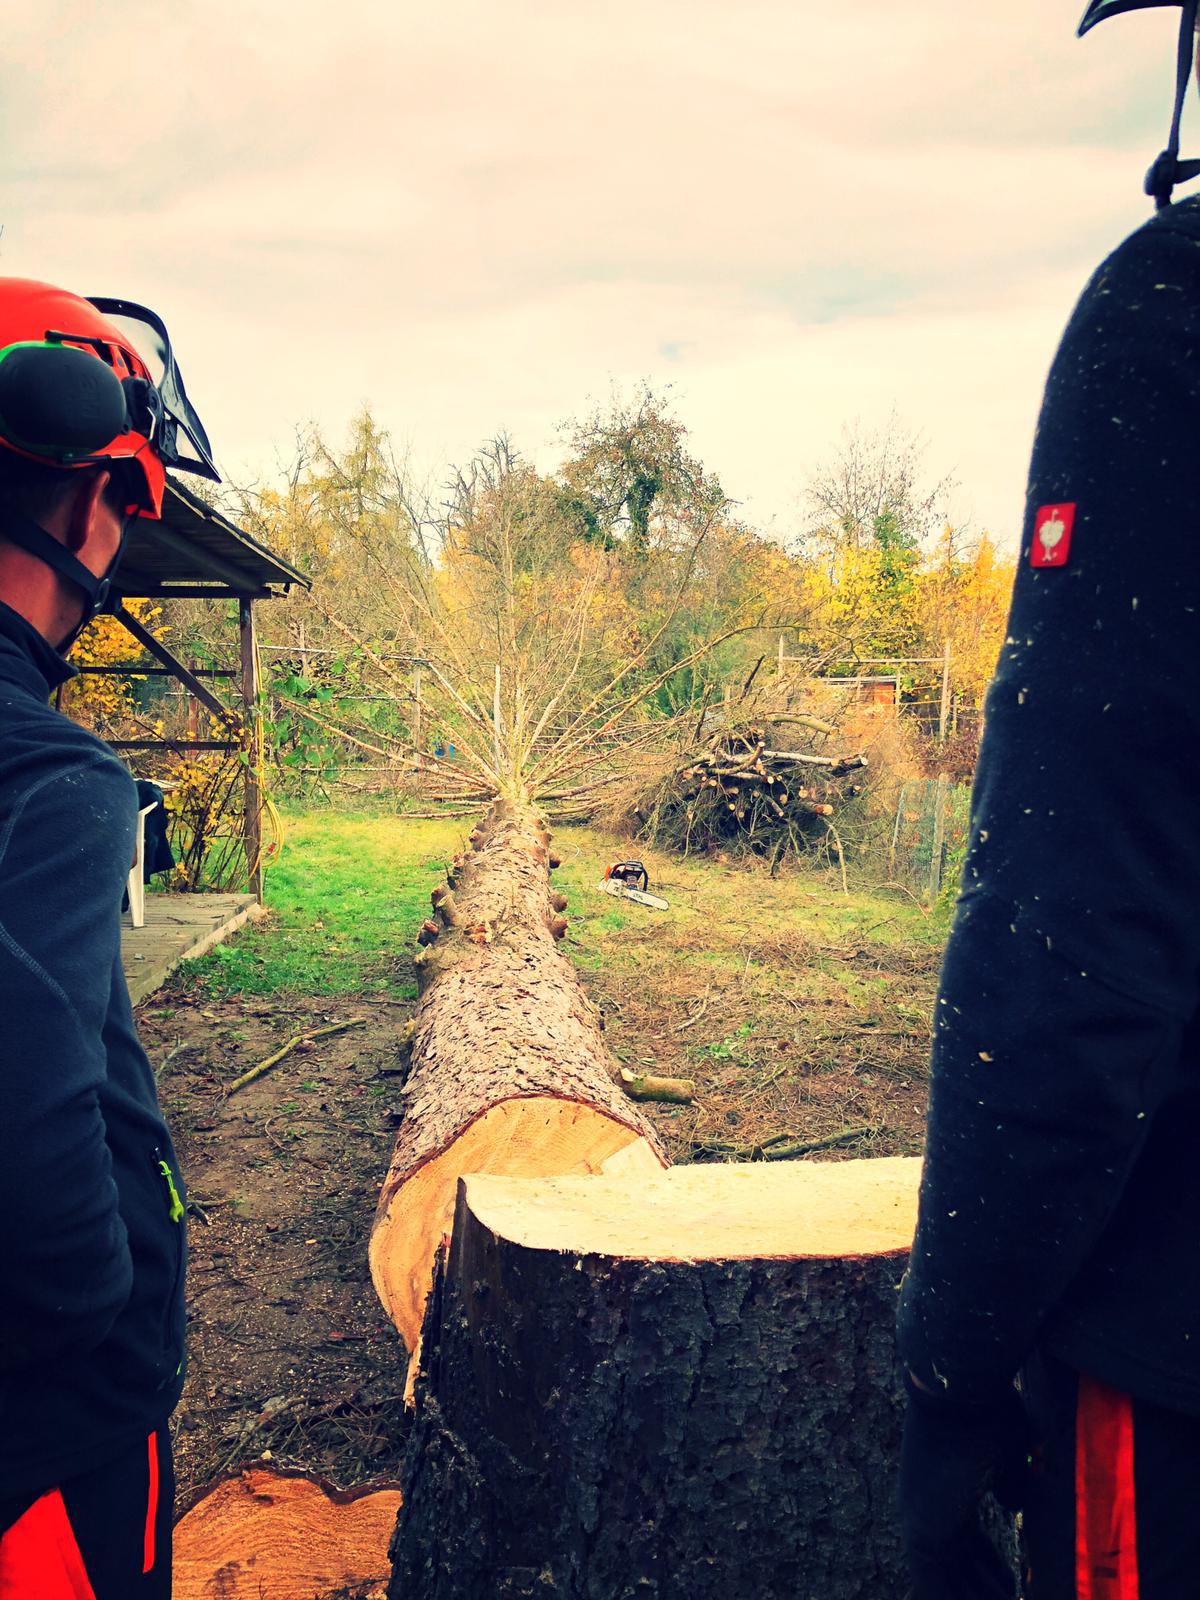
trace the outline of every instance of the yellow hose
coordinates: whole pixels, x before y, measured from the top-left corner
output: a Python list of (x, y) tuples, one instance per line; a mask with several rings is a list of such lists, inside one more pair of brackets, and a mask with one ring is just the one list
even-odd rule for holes
[[(285, 842), (285, 829), (282, 817), (270, 794), (267, 784), (263, 757), (264, 741), (262, 711), (255, 709), (255, 773), (259, 796), (259, 843), (258, 858), (252, 863), (248, 863), (248, 876), (252, 877), (256, 871), (266, 872), (280, 856)], [(255, 656), (255, 676), (261, 690), (265, 681), (257, 637), (254, 642)], [(264, 817), (268, 826), (264, 830)]]

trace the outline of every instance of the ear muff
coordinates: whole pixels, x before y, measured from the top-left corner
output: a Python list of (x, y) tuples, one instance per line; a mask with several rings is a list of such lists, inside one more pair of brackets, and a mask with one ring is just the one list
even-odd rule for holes
[(86, 351), (70, 346), (31, 342), (13, 345), (0, 353), (0, 432), (7, 441), (32, 455), (69, 464), (73, 459), (86, 458), (126, 432), (129, 426), (127, 398), (122, 382), (107, 363)]

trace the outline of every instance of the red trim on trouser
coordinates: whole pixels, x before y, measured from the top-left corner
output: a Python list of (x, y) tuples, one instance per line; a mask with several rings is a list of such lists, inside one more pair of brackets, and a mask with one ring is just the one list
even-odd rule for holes
[(96, 1600), (60, 1492), (56, 1489), (42, 1496), (0, 1537), (0, 1600), (87, 1600)]
[(1083, 1374), (1079, 1381), (1076, 1427), (1076, 1600), (1138, 1600), (1139, 1590), (1136, 1532), (1133, 1411), (1131, 1398)]
[(152, 1432), (148, 1439), (148, 1469), (149, 1473), (146, 1517), (144, 1535), (143, 1574), (151, 1573), (155, 1565), (155, 1529), (158, 1506), (159, 1484), (159, 1474), (157, 1440), (157, 1432)]

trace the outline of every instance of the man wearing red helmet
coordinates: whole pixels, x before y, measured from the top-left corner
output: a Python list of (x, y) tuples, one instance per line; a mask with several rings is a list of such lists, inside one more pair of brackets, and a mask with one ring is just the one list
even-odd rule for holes
[[(899, 1343), (911, 1390), (901, 1464), (900, 1505), (917, 1600), (997, 1600), (1017, 1593), (1013, 1563), (990, 1540), (987, 1494), (1024, 1511), (1025, 1600), (1195, 1600), (1200, 1588), (1200, 1247), (1200, 786), (1197, 782), (1196, 642), (1200, 639), (1200, 564), (1196, 464), (1200, 440), (1200, 200), (1171, 203), (1174, 187), (1200, 174), (1200, 162), (1179, 159), (1179, 132), (1200, 2), (1184, 0), (1171, 137), (1145, 180), (1159, 213), (1110, 254), (1082, 293), (1051, 368), (1032, 452), (1021, 555), (974, 788), (970, 844), (936, 1005), (929, 1119), (918, 1228), (900, 1300)], [(1082, 31), (1111, 16), (1167, 0), (1092, 0)]]
[(120, 902), (133, 848), (137, 802), (134, 781), (106, 745), (47, 705), (53, 689), (73, 674), (62, 653), (104, 603), (133, 518), (160, 516), (167, 465), (216, 476), (204, 431), (187, 401), (164, 327), (153, 314), (126, 302), (86, 300), (43, 284), (0, 278), (0, 1027), (0, 1600), (159, 1600), (170, 1593), (172, 1474), (167, 1424), (184, 1380), (184, 1199), (174, 1151), (157, 1103), (153, 1072), (137, 1039), (120, 959)]

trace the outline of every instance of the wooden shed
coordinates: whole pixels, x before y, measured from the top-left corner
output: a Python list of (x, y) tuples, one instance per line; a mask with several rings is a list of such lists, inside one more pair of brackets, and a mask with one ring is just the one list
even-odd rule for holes
[[(259, 691), (254, 602), (284, 597), (293, 585), (310, 588), (310, 580), (299, 570), (245, 532), (177, 480), (168, 479), (161, 521), (139, 519), (132, 529), (114, 585), (113, 613), (156, 665), (126, 663), (81, 667), (82, 673), (173, 677), (222, 724), (244, 723), (252, 743), (245, 766), (244, 841), (248, 878), (245, 894), (153, 896), (145, 927), (127, 931), (126, 970), (135, 1000), (151, 990), (179, 960), (194, 956), (229, 933), (258, 908), (262, 900), (260, 757), (255, 709)], [(237, 600), (239, 666), (192, 668), (181, 661), (127, 609), (128, 600)], [(118, 752), (191, 749), (228, 750), (244, 747), (231, 737), (111, 740)]]

